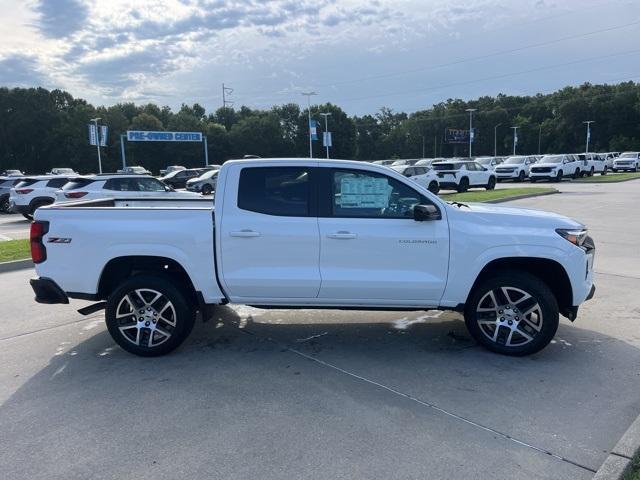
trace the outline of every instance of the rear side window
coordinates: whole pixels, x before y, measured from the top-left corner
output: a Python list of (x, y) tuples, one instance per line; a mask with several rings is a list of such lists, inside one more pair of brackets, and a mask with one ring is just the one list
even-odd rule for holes
[(104, 189), (108, 190), (123, 191), (131, 191), (132, 187), (130, 186), (128, 178), (113, 178), (105, 181)]
[(49, 180), (46, 185), (47, 187), (52, 188), (61, 188), (67, 183), (68, 183), (69, 179), (65, 178), (54, 178), (56, 179)]
[(94, 182), (94, 180), (86, 179), (76, 179), (70, 181), (63, 186), (62, 190), (68, 191), (66, 190), (74, 190), (83, 188), (90, 184)]
[(38, 182), (38, 180), (36, 179), (25, 179), (23, 180), (22, 180), (15, 185), (15, 188), (22, 188), (30, 186)]
[(257, 167), (242, 169), (240, 176), (238, 196), (238, 208), (263, 214), (281, 216), (309, 216), (309, 194), (310, 188), (309, 169), (297, 167)]

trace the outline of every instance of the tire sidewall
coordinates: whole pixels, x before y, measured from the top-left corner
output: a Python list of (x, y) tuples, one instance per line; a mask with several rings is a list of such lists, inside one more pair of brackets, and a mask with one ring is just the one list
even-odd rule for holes
[[(469, 332), (475, 340), (489, 350), (498, 353), (513, 356), (521, 356), (536, 353), (548, 345), (554, 337), (558, 327), (559, 321), (558, 305), (555, 297), (547, 285), (540, 279), (525, 272), (508, 271), (481, 281), (471, 294), (465, 308), (465, 323)], [(542, 329), (531, 342), (521, 346), (508, 347), (492, 342), (481, 330), (476, 320), (476, 309), (479, 302), (488, 291), (503, 286), (509, 286), (521, 289), (533, 296), (540, 306), (543, 317), (543, 324)]]
[(212, 190), (211, 186), (210, 186), (207, 184), (205, 184), (202, 188), (202, 193), (203, 195), (207, 195), (211, 194)]
[[(195, 319), (195, 313), (189, 305), (183, 292), (175, 286), (171, 279), (163, 275), (158, 276), (144, 275), (135, 275), (124, 282), (109, 295), (105, 311), (105, 320), (110, 334), (115, 342), (125, 350), (136, 355), (152, 357), (166, 354), (177, 348), (186, 338), (192, 330)], [(160, 292), (172, 302), (176, 312), (176, 326), (170, 338), (165, 342), (155, 347), (144, 347), (135, 345), (127, 340), (120, 331), (115, 317), (118, 304), (127, 293), (139, 288), (148, 288)]]

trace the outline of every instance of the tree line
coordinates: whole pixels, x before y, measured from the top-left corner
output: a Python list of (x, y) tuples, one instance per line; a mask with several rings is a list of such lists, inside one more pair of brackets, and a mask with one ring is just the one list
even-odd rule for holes
[[(318, 121), (320, 139), (324, 124), (320, 112), (329, 113), (329, 129), (333, 137), (332, 158), (367, 160), (395, 158), (444, 157), (468, 154), (467, 145), (446, 143), (446, 128), (468, 129), (469, 115), (466, 109), (476, 109), (473, 120), (476, 133), (473, 149), (473, 155), (492, 155), (495, 147), (499, 156), (512, 152), (513, 126), (519, 126), (517, 152), (523, 154), (584, 151), (586, 137), (585, 120), (593, 120), (590, 151), (640, 150), (640, 83), (626, 82), (614, 85), (594, 85), (587, 83), (577, 87), (566, 87), (553, 93), (530, 96), (484, 96), (474, 100), (451, 99), (409, 114), (382, 108), (373, 115), (351, 116), (332, 103), (311, 106), (311, 116)], [(0, 170), (17, 168), (29, 173), (42, 173), (54, 167), (70, 167), (82, 172), (95, 172), (97, 168), (96, 148), (88, 145), (87, 125), (92, 118), (99, 117), (109, 128), (107, 146), (102, 148), (103, 171), (116, 171), (121, 166), (120, 135), (129, 130), (197, 131), (207, 136), (209, 162), (220, 164), (229, 159), (252, 155), (264, 157), (305, 157), (309, 155), (308, 144), (307, 111), (292, 103), (272, 107), (268, 110), (221, 108), (209, 113), (199, 104), (183, 104), (178, 111), (151, 103), (140, 105), (128, 103), (96, 107), (64, 91), (39, 88), (4, 88), (0, 89)], [(178, 164), (190, 167), (204, 165), (204, 152), (202, 143), (146, 142), (125, 142), (127, 164), (144, 166), (154, 172), (168, 165)], [(325, 151), (320, 140), (314, 141), (314, 157), (324, 158)]]

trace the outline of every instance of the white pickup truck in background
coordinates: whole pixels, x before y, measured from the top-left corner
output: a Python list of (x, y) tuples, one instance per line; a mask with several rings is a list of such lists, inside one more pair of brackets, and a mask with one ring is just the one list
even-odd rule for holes
[(225, 163), (218, 175), (214, 209), (210, 200), (129, 201), (117, 199), (72, 202), (37, 209), (31, 233), (32, 254), (38, 277), (30, 280), (39, 303), (69, 303), (69, 297), (101, 301), (80, 311), (85, 314), (105, 307), (107, 328), (117, 343), (130, 352), (146, 356), (166, 354), (181, 344), (193, 327), (196, 311), (228, 302), (273, 308), (293, 307), (410, 310), (437, 309), (461, 311), (471, 335), (486, 348), (503, 354), (522, 355), (538, 352), (552, 340), (561, 314), (574, 321), (579, 305), (594, 294), (592, 281), (594, 245), (583, 225), (560, 215), (533, 210), (476, 204), (447, 203), (410, 179), (384, 166), (352, 161), (297, 159), (235, 160)]

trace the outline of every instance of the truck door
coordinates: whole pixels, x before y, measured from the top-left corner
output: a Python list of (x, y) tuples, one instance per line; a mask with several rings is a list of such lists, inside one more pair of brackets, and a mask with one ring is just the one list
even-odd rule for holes
[(292, 164), (290, 166), (244, 167), (237, 165), (229, 170), (225, 184), (222, 216), (217, 214), (215, 219), (220, 219), (220, 232), (221, 256), (218, 260), (222, 284), (232, 301), (247, 302), (249, 298), (272, 298), (285, 299), (316, 298), (320, 287), (319, 256), (320, 245), (317, 219), (311, 177), (313, 168)]
[(321, 167), (319, 195), (320, 259), (320, 271), (322, 279), (319, 298), (325, 301), (334, 299), (338, 302), (347, 298), (352, 304), (361, 299), (365, 304), (387, 303), (396, 301), (400, 304), (437, 305), (443, 293), (447, 279), (449, 246), (449, 232), (444, 210), (442, 220), (418, 221), (413, 220), (413, 205), (432, 203), (410, 186), (384, 174), (365, 170)]

